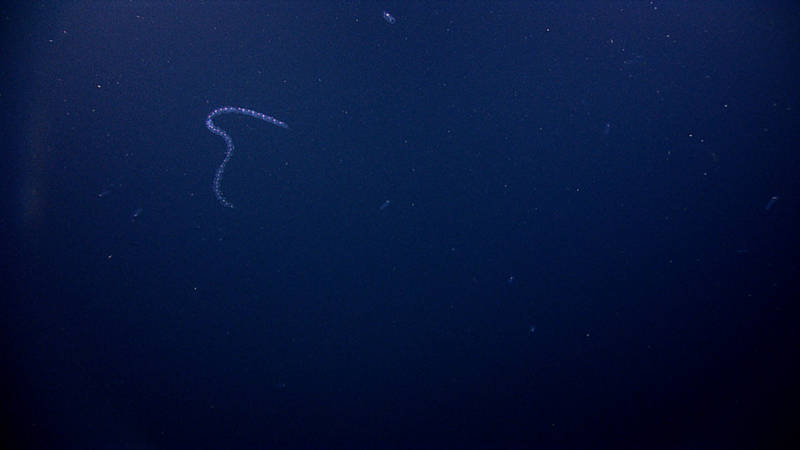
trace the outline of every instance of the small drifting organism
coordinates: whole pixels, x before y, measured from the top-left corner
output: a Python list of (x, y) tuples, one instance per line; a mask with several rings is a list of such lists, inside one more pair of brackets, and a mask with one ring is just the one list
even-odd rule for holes
[(392, 16), (389, 12), (384, 10), (382, 13), (382, 16), (384, 20), (388, 23), (392, 25), (394, 24), (396, 20), (394, 16)]
[(767, 203), (765, 207), (765, 211), (769, 211), (779, 199), (781, 197), (777, 196), (772, 196)]
[(379, 210), (379, 211), (383, 211), (385, 209), (389, 206), (390, 206), (391, 202), (390, 200), (386, 200), (380, 205)]

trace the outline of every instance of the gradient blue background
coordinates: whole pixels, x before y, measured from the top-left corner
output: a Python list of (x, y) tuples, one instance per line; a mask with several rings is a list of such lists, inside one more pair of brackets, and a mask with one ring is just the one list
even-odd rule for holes
[[(780, 448), (798, 437), (786, 409), (797, 406), (798, 182), (800, 10), (794, 2), (480, 2), (205, 2), (46, 2), (2, 11), (1, 132), (5, 144), (2, 221), (5, 298), (2, 302), (3, 407), (12, 418), (1, 432), (19, 448), (231, 449), (259, 448)], [(222, 208), (211, 191), (211, 179), (224, 154), (224, 142), (205, 128), (205, 115), (220, 105), (249, 107), (289, 123), (288, 131), (242, 115), (215, 119), (237, 145), (221, 186), (235, 209)], [(393, 26), (382, 19), (383, 9), (397, 17)]]

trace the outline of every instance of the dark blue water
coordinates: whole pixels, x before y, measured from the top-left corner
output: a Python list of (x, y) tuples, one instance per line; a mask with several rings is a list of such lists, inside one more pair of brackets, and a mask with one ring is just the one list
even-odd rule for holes
[[(0, 98), (4, 157), (2, 326), (4, 437), (18, 449), (467, 448), (790, 448), (795, 422), (784, 411), (797, 405), (797, 329), (800, 100), (800, 8), (787, 2), (481, 2), (343, 2), (252, 3), (208, 2), (45, 3), (3, 10)], [(219, 184), (232, 209), (219, 202), (211, 185), (227, 144), (205, 127), (206, 115), (225, 105), (250, 109), (288, 124), (288, 130), (253, 115), (223, 114), (213, 119), (236, 146)]]

